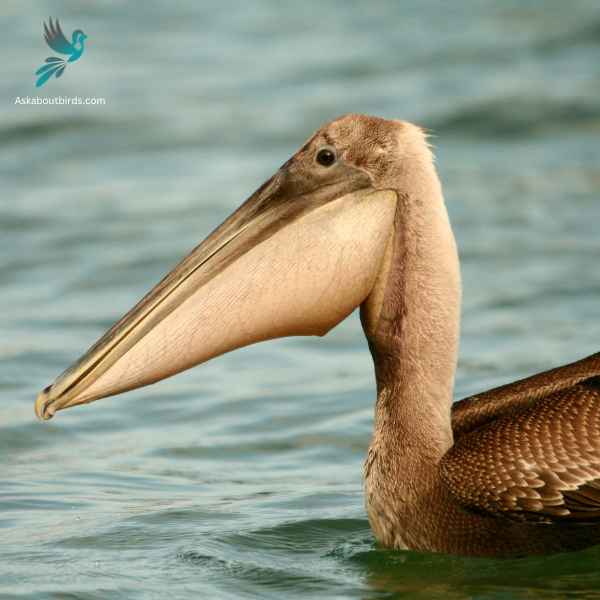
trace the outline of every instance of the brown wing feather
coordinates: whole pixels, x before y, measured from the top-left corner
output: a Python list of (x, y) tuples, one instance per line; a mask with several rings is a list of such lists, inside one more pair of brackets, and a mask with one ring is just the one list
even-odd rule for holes
[[(535, 523), (600, 523), (600, 377), (585, 379), (567, 387), (560, 383), (565, 380), (557, 376), (555, 380), (556, 390), (546, 394), (541, 398), (530, 400), (527, 395), (519, 398), (519, 386), (532, 379), (516, 384), (515, 393), (509, 394), (508, 409), (495, 418), (484, 417), (482, 425), (462, 434), (444, 457), (441, 464), (441, 475), (454, 497), (466, 507), (477, 511)], [(567, 377), (578, 378), (578, 371), (574, 370)], [(560, 370), (548, 372), (558, 374)]]
[(600, 376), (600, 353), (596, 353), (579, 361), (543, 372), (467, 398), (455, 403), (452, 408), (452, 424), (455, 440), (467, 433), (503, 415), (510, 414), (525, 407), (534, 405), (539, 400), (549, 395), (572, 386), (579, 382), (594, 376)]

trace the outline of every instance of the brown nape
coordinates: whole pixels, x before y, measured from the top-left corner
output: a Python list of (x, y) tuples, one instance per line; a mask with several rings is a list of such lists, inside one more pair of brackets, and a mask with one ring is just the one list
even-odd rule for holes
[[(360, 305), (362, 323), (373, 358), (377, 383), (374, 431), (365, 466), (366, 509), (376, 538), (386, 547), (479, 556), (517, 556), (565, 551), (600, 543), (600, 354), (466, 399), (453, 405), (453, 390), (458, 351), (461, 288), (458, 256), (433, 158), (423, 130), (409, 123), (350, 113), (321, 127), (262, 187), (183, 260), (77, 362), (37, 397), (36, 414), (49, 419), (55, 412), (149, 384), (253, 342), (290, 335), (323, 335)], [(319, 163), (319, 152), (326, 149), (328, 159)]]

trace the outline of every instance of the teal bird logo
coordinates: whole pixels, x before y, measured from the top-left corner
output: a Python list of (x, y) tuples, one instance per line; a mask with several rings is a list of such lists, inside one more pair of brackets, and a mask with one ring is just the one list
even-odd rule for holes
[(61, 77), (66, 68), (67, 64), (77, 61), (83, 55), (84, 49), (84, 42), (88, 36), (80, 29), (75, 30), (72, 34), (72, 43), (67, 40), (60, 26), (58, 19), (53, 20), (50, 16), (48, 24), (44, 23), (44, 37), (49, 47), (54, 51), (60, 54), (67, 55), (68, 59), (54, 56), (48, 57), (45, 61), (46, 64), (36, 71), (35, 75), (39, 77), (36, 82), (36, 87), (42, 87), (54, 74), (56, 78)]

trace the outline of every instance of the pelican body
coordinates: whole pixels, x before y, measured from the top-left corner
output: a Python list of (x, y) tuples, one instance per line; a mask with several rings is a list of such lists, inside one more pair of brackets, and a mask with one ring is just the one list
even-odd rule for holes
[(454, 403), (453, 390), (458, 350), (461, 291), (458, 255), (432, 156), (424, 131), (411, 123), (352, 114), (325, 124), (265, 183), (122, 318), (87, 353), (38, 396), (35, 413), (47, 420), (57, 411), (153, 383), (239, 347), (288, 335), (324, 335), (357, 308), (374, 362), (377, 385), (374, 432), (364, 469), (367, 514), (377, 540), (386, 547), (479, 556), (515, 556), (577, 549), (600, 542), (600, 354)]

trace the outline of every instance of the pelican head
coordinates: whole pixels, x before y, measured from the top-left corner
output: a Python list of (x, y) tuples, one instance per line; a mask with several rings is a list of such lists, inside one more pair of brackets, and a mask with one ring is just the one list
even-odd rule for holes
[(359, 306), (366, 307), (365, 329), (376, 327), (381, 286), (375, 285), (384, 275), (401, 199), (418, 185), (417, 171), (434, 169), (422, 129), (405, 122), (351, 114), (324, 125), (231, 215), (171, 271), (75, 363), (37, 396), (36, 413), (41, 419), (51, 418), (56, 411), (93, 401), (156, 382), (229, 351), (263, 340), (295, 335), (324, 335)]

